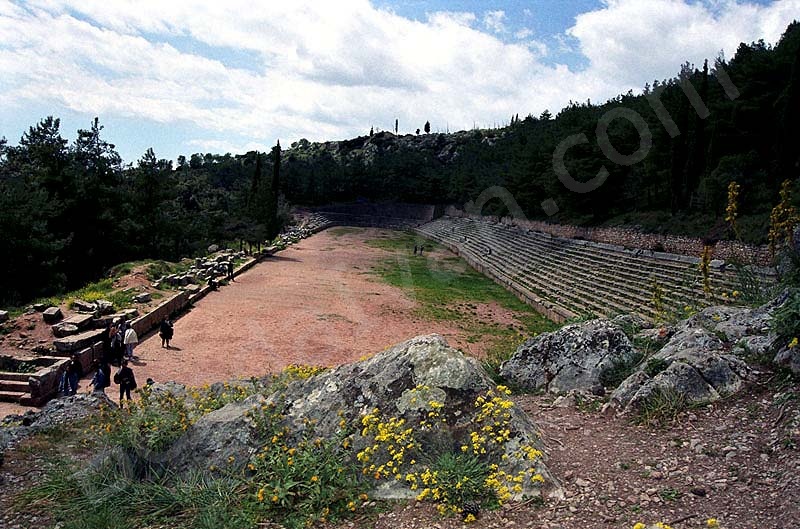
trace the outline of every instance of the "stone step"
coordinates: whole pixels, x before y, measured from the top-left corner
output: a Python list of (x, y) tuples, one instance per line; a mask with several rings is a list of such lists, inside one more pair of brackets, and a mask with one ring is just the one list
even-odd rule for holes
[[(560, 256), (571, 264), (580, 263), (573, 268), (577, 270), (588, 269), (597, 278), (612, 276), (614, 281), (609, 280), (608, 286), (613, 289), (613, 283), (626, 283), (624, 288), (614, 289), (621, 294), (628, 295), (633, 292), (639, 292), (639, 302), (645, 302), (650, 298), (652, 287), (652, 277), (644, 277), (640, 271), (638, 275), (615, 263), (601, 263), (593, 262), (578, 251), (564, 247), (559, 249)], [(687, 280), (682, 278), (678, 284), (676, 278), (659, 274), (662, 286), (666, 291), (673, 290), (686, 296), (698, 297), (702, 295), (699, 280), (699, 273), (692, 268), (687, 270), (690, 274), (694, 274), (698, 287), (693, 289), (685, 288), (682, 283)], [(552, 257), (552, 253), (544, 250), (534, 254), (524, 247), (514, 248), (515, 254), (527, 257), (536, 255), (543, 258)], [(514, 244), (505, 237), (499, 234), (498, 239), (503, 240), (496, 245), (503, 245), (495, 253), (502, 253)], [(645, 273), (649, 275), (659, 271), (648, 269)], [(684, 303), (686, 299), (677, 299), (675, 305)], [(712, 282), (719, 282), (719, 278), (712, 278)], [(626, 267), (634, 270), (636, 267)], [(603, 264), (610, 265), (604, 268)]]
[(75, 314), (65, 319), (60, 323), (75, 325), (79, 330), (83, 330), (87, 328), (91, 327), (94, 317), (92, 314)]
[(7, 380), (0, 378), (0, 391), (21, 392), (27, 392), (29, 389), (29, 385), (27, 381), (24, 382), (20, 381), (11, 380)]
[[(638, 312), (645, 316), (655, 317), (655, 310), (651, 307), (652, 287), (654, 279), (659, 282), (664, 290), (664, 306), (673, 310), (698, 301), (705, 302), (700, 275), (692, 258), (669, 259), (661, 260), (650, 252), (644, 257), (634, 252), (609, 245), (590, 245), (585, 242), (562, 239), (506, 227), (469, 222), (459, 224), (442, 221), (435, 221), (421, 228), (420, 232), (462, 253), (468, 253), (472, 259), (495, 270), (495, 274), (505, 278), (523, 288), (549, 299), (557, 297), (559, 304), (578, 311), (587, 310), (602, 314), (612, 312)], [(732, 274), (712, 269), (712, 281), (717, 289), (724, 284), (732, 285)]]
[(0, 401), (7, 402), (18, 403), (22, 403), (26, 395), (30, 396), (24, 392), (12, 391), (4, 391), (0, 390)]
[(19, 381), (27, 382), (28, 378), (33, 374), (31, 373), (27, 373), (5, 372), (0, 372), (0, 380), (4, 380)]
[(92, 330), (86, 332), (57, 339), (53, 342), (57, 353), (62, 355), (71, 353), (90, 346), (101, 340), (101, 336), (104, 330)]

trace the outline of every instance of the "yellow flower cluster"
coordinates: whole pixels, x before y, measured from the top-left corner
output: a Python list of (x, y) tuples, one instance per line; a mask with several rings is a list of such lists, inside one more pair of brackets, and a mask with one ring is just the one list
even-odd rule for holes
[[(512, 437), (511, 421), (514, 404), (508, 397), (512, 392), (506, 387), (499, 386), (478, 397), (473, 405), (478, 409), (472, 420), (473, 429), (467, 432), (467, 444), (461, 444), (461, 451), (472, 457), (488, 458), (491, 462), (488, 473), (481, 483), (473, 483), (467, 475), (453, 477), (450, 473), (443, 483), (438, 471), (427, 465), (417, 465), (411, 455), (422, 448), (415, 437), (415, 430), (407, 425), (405, 419), (393, 417), (384, 420), (377, 408), (361, 418), (361, 435), (366, 438), (371, 437), (375, 440), (359, 452), (356, 457), (362, 465), (362, 474), (371, 476), (376, 479), (391, 478), (404, 481), (412, 491), (419, 491), (416, 497), (418, 501), (430, 500), (436, 502), (440, 514), (461, 512), (461, 503), (458, 499), (462, 490), (484, 487), (495, 494), (500, 504), (507, 502), (516, 494), (522, 493), (526, 484), (541, 484), (545, 479), (536, 471), (535, 462), (543, 456), (535, 447), (524, 444), (508, 454), (505, 446)], [(441, 427), (442, 421), (440, 412), (445, 406), (440, 401), (420, 398), (429, 388), (418, 386), (409, 398), (411, 405), (422, 401), (425, 414), (420, 422), (419, 430), (428, 431)], [(499, 466), (511, 456), (529, 463), (526, 468), (511, 474)]]
[(633, 529), (672, 529), (670, 526), (662, 522), (658, 522), (654, 524), (648, 528), (645, 524), (641, 522), (637, 522), (633, 527)]
[(327, 370), (329, 368), (322, 366), (314, 366), (291, 364), (282, 371), (292, 379), (308, 379)]
[(713, 248), (711, 245), (704, 245), (701, 255), (699, 267), (703, 281), (703, 289), (706, 294), (711, 294), (710, 271), (710, 265)]
[(739, 236), (736, 221), (738, 214), (738, 203), (740, 186), (737, 182), (733, 181), (728, 184), (728, 191), (725, 221), (728, 222), (737, 239)]
[[(357, 453), (356, 459), (363, 464), (362, 475), (370, 474), (377, 480), (383, 477), (394, 476), (396, 480), (402, 479), (400, 468), (404, 465), (406, 451), (416, 448), (417, 444), (413, 436), (413, 429), (406, 427), (405, 419), (392, 417), (386, 422), (381, 422), (379, 409), (375, 408), (361, 419), (362, 428), (361, 433), (362, 437), (372, 436), (375, 442)], [(381, 457), (383, 448), (386, 456)], [(413, 459), (410, 464), (416, 464)]]
[(782, 184), (780, 192), (780, 202), (772, 210), (770, 217), (769, 246), (773, 256), (779, 245), (783, 243), (791, 242), (795, 228), (800, 222), (800, 216), (792, 204), (790, 188), (791, 186), (791, 181), (787, 179)]

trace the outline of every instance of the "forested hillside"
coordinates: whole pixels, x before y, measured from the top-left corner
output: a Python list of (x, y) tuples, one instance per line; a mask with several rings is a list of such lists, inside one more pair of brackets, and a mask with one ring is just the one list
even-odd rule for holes
[[(779, 186), (785, 178), (797, 181), (800, 139), (800, 24), (793, 23), (775, 47), (759, 42), (741, 45), (730, 62), (718, 57), (715, 64), (694, 66), (685, 63), (675, 78), (646, 84), (641, 95), (623, 94), (603, 104), (575, 101), (553, 117), (547, 111), (538, 117), (510, 118), (511, 124), (503, 129), (400, 137), (385, 132), (348, 141), (314, 145), (301, 141), (288, 153), (287, 173), (289, 199), (302, 203), (318, 203), (362, 197), (465, 204), (489, 186), (498, 185), (509, 190), (528, 217), (545, 218), (540, 202), (552, 197), (561, 209), (554, 221), (596, 225), (611, 220), (648, 223), (652, 229), (667, 220), (684, 220), (699, 215), (696, 225), (683, 222), (679, 229), (708, 230), (708, 221), (724, 212), (728, 182), (735, 180), (742, 186), (741, 223), (752, 228), (745, 231), (753, 243), (765, 238), (769, 209), (776, 203)], [(607, 159), (598, 145), (596, 130), (602, 117), (615, 108), (630, 109), (642, 117), (652, 135), (652, 147), (641, 162), (621, 166)], [(576, 181), (587, 182), (604, 166), (610, 173), (605, 183), (594, 191), (584, 194), (572, 192), (560, 182), (553, 168), (553, 157), (560, 143), (571, 136), (584, 133), (589, 141), (568, 149), (564, 158), (569, 173)], [(610, 122), (608, 134), (614, 148), (624, 156), (637, 152), (643, 139), (629, 120), (617, 118)], [(689, 82), (708, 110), (707, 116), (700, 116), (680, 84)], [(738, 93), (732, 100), (714, 74), (718, 68), (727, 74)], [(500, 201), (490, 204), (495, 213), (504, 213)], [(672, 122), (674, 138), (661, 121)], [(661, 117), (655, 114), (661, 101)]]
[[(800, 193), (800, 24), (794, 22), (775, 47), (759, 42), (741, 45), (729, 62), (720, 57), (712, 65), (683, 65), (677, 77), (646, 85), (641, 95), (623, 94), (603, 104), (575, 101), (552, 117), (550, 112), (522, 118), (509, 116), (509, 125), (500, 129), (397, 136), (384, 131), (349, 140), (314, 144), (300, 139), (289, 150), (239, 155), (194, 154), (172, 162), (158, 158), (151, 148), (134, 164), (124, 165), (114, 147), (102, 138), (102, 127), (97, 119), (71, 142), (63, 137), (58, 118), (48, 117), (31, 127), (14, 146), (0, 138), (0, 246), (6, 255), (0, 262), (0, 304), (17, 304), (95, 279), (116, 263), (148, 257), (173, 259), (198, 253), (211, 242), (269, 240), (279, 230), (279, 193), (291, 204), (316, 204), (363, 199), (465, 204), (491, 185), (507, 188), (529, 218), (547, 218), (540, 202), (553, 198), (560, 211), (549, 220), (582, 224), (627, 223), (650, 229), (682, 231), (702, 236), (724, 214), (727, 184), (734, 180), (742, 186), (739, 213), (743, 236), (753, 243), (766, 238), (769, 211), (777, 201), (781, 181), (793, 180), (795, 201)], [(621, 156), (644, 151), (644, 136), (627, 119), (608, 120), (608, 111), (617, 108), (632, 110), (642, 118), (653, 139), (641, 160), (624, 165), (608, 160), (597, 141), (598, 123), (607, 123), (610, 143)], [(605, 182), (590, 193), (569, 191), (554, 171), (554, 154), (567, 138), (584, 133), (587, 140), (563, 150), (565, 167), (576, 182), (590, 181), (603, 166), (609, 173)], [(498, 201), (488, 203), (486, 213), (504, 213), (505, 205)], [(717, 72), (727, 73), (735, 95), (719, 81)], [(685, 83), (690, 83), (708, 113), (702, 111)]]

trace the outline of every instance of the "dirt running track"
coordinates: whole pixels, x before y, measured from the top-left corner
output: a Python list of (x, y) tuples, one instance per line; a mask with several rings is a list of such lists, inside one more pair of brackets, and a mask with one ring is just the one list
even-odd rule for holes
[[(176, 321), (171, 350), (163, 349), (158, 335), (150, 334), (138, 345), (133, 369), (141, 385), (149, 376), (158, 381), (172, 380), (189, 385), (198, 385), (240, 377), (258, 376), (280, 370), (290, 364), (303, 364), (333, 366), (354, 361), (414, 336), (434, 332), (441, 334), (452, 344), (474, 354), (481, 355), (480, 344), (467, 344), (462, 332), (455, 327), (416, 318), (413, 313), (416, 303), (400, 289), (387, 285), (370, 272), (370, 266), (389, 255), (383, 250), (364, 245), (364, 240), (380, 235), (382, 230), (369, 229), (350, 232), (324, 231), (295, 245), (264, 261), (236, 278), (235, 282), (211, 293)], [(508, 317), (500, 309), (497, 316), (500, 320)]]

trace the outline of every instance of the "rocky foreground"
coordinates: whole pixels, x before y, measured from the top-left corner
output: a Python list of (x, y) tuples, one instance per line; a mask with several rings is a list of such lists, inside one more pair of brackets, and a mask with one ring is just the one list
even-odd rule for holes
[[(501, 369), (506, 380), (540, 393), (506, 397), (475, 360), (461, 355), (436, 336), (418, 337), (364, 360), (292, 384), (268, 395), (256, 395), (204, 415), (162, 451), (112, 452), (111, 458), (125, 457), (134, 469), (143, 461), (176, 475), (233, 465), (244, 467), (253, 451), (266, 442), (252, 426), (253, 407), (272, 410), (287, 438), (301, 436), (311, 423), (320, 436), (346, 435), (359, 454), (382, 436), (392, 419), (403, 420), (418, 436), (420, 453), (441, 450), (443, 445), (480, 455), (484, 446), (488, 457), (501, 455), (506, 476), (525, 476), (525, 489), (507, 491), (509, 500), (498, 510), (480, 512), (475, 527), (536, 527), (540, 528), (631, 527), (637, 522), (667, 522), (674, 528), (703, 527), (710, 517), (731, 528), (785, 528), (800, 523), (800, 390), (794, 377), (762, 361), (771, 350), (770, 319), (783, 300), (756, 309), (712, 307), (671, 327), (640, 329), (628, 319), (597, 320), (569, 326), (526, 342)], [(6, 459), (0, 475), (4, 492), (0, 501), (6, 527), (29, 527), (50, 515), (9, 508), (13, 490), (35, 484), (48, 452), (81, 452), (73, 445), (39, 447), (30, 434), (43, 431), (50, 435), (60, 424), (78, 419), (107, 404), (102, 399), (72, 398), (50, 403), (41, 413), (5, 419), (0, 436)], [(429, 503), (415, 501), (403, 480), (394, 480), (389, 470), (385, 481), (377, 478), (373, 496), (398, 500), (388, 513), (359, 517), (343, 526), (388, 528), (461, 527), (460, 517), (442, 518)], [(153, 390), (190, 398), (185, 387), (167, 384)], [(474, 441), (486, 423), (492, 424), (497, 441)], [(623, 381), (614, 392), (607, 386), (613, 375)], [(653, 409), (653, 396), (673, 396)], [(89, 462), (93, 454), (77, 454)], [(782, 348), (779, 357), (794, 353)]]

